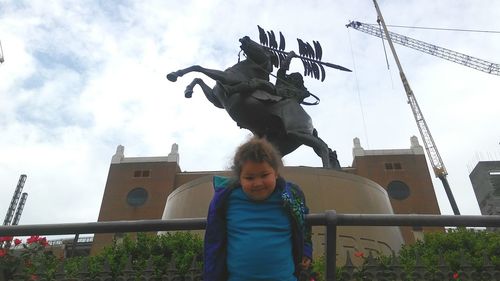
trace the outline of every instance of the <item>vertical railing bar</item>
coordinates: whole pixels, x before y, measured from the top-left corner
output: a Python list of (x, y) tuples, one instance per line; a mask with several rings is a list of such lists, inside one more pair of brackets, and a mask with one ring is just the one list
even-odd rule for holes
[(328, 210), (325, 212), (326, 224), (326, 267), (326, 281), (336, 281), (336, 247), (337, 225), (337, 214), (335, 210)]
[(76, 233), (73, 241), (71, 253), (71, 257), (74, 257), (75, 253), (75, 249), (76, 249), (79, 238), (79, 233)]

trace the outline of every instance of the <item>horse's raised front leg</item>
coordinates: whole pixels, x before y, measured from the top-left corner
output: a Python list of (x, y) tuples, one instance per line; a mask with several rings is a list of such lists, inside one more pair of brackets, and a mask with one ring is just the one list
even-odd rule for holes
[(223, 71), (205, 68), (198, 65), (194, 65), (187, 68), (176, 71), (170, 73), (166, 76), (168, 80), (172, 82), (176, 82), (178, 77), (181, 77), (186, 74), (192, 72), (197, 72), (202, 73), (214, 80), (218, 81), (223, 84), (230, 85), (242, 82), (241, 77), (231, 73)]
[(198, 65), (194, 65), (187, 68), (172, 72), (168, 74), (167, 74), (166, 78), (170, 81), (172, 82), (176, 82), (178, 77), (181, 77), (189, 72), (198, 71), (203, 68), (202, 67)]
[(191, 98), (192, 96), (194, 86), (199, 85), (203, 91), (207, 99), (213, 104), (217, 107), (222, 109), (224, 108), (220, 101), (219, 100), (213, 92), (213, 89), (206, 84), (201, 78), (195, 78), (186, 88), (184, 92), (186, 98)]

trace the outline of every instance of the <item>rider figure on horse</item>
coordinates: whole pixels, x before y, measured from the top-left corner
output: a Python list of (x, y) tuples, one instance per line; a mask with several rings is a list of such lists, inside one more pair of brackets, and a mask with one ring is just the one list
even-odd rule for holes
[(289, 74), (285, 74), (289, 70), (289, 66), (292, 58), (298, 56), (292, 51), (288, 53), (286, 59), (282, 61), (280, 69), (277, 72), (277, 77), (275, 85), (275, 94), (279, 97), (296, 99), (298, 103), (302, 103), (304, 99), (311, 95), (304, 85), (303, 77), (300, 73), (296, 72)]
[[(276, 81), (275, 85), (268, 81), (262, 79), (254, 78), (248, 80), (234, 85), (223, 85), (229, 95), (239, 92), (252, 93), (254, 98), (256, 98), (264, 102), (277, 102), (283, 99), (295, 99), (299, 104), (303, 102), (305, 98), (309, 97), (311, 95), (304, 85), (303, 77), (300, 73), (296, 72), (289, 74), (285, 73), (289, 70), (289, 66), (292, 58), (298, 56), (292, 50), (282, 62), (280, 68), (277, 72)], [(255, 92), (255, 90), (263, 90), (259, 92)]]

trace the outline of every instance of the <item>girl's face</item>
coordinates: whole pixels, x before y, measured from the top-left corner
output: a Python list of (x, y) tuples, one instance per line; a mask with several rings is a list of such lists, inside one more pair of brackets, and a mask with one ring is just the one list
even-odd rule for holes
[(240, 177), (240, 181), (243, 190), (248, 197), (253, 200), (258, 201), (262, 201), (266, 199), (271, 195), (274, 190), (276, 186), (276, 180), (278, 176), (276, 171), (270, 166), (270, 164), (264, 161), (260, 163), (248, 160), (244, 163), (241, 170)]

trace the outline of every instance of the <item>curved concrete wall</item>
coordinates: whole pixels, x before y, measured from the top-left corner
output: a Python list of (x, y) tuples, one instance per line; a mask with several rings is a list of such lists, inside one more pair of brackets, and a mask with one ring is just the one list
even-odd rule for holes
[[(355, 175), (322, 168), (298, 167), (285, 167), (281, 174), (288, 180), (297, 183), (303, 190), (306, 196), (307, 203), (311, 213), (319, 213), (328, 210), (335, 210), (339, 213), (384, 214), (393, 214), (392, 208), (386, 192), (383, 188), (371, 180)], [(337, 246), (338, 264), (344, 264), (347, 249), (351, 252), (363, 251), (366, 256), (369, 252), (390, 254), (392, 250), (398, 251), (403, 243), (403, 239), (400, 232), (399, 227), (352, 227), (339, 227), (337, 233)], [(213, 194), (212, 175), (227, 175), (227, 172), (209, 172), (203, 173), (197, 172), (196, 178), (181, 185), (169, 195), (162, 219), (206, 217), (208, 206)], [(325, 229), (321, 226), (313, 227), (313, 242), (315, 250), (315, 257), (321, 256), (324, 252), (324, 239)], [(177, 177), (194, 177), (189, 173), (180, 173)], [(353, 260), (354, 264), (362, 261)]]

